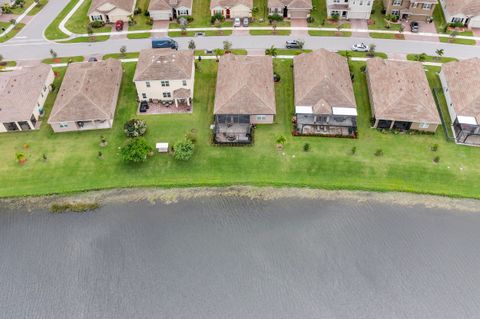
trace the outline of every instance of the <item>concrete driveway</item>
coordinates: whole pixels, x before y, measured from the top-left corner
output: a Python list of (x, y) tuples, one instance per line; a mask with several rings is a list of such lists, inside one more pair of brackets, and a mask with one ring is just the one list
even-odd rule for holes
[[(366, 30), (368, 30), (368, 20), (364, 19), (351, 19), (350, 21), (351, 29)], [(365, 37), (369, 37), (369, 34), (366, 32), (352, 32), (352, 37), (360, 37), (364, 38)]]
[[(405, 33), (404, 36), (406, 40), (419, 41), (440, 42), (439, 38), (423, 36), (418, 34), (411, 34)], [(434, 23), (429, 23), (421, 21), (418, 21), (420, 28), (420, 33), (437, 33), (437, 31)], [(404, 31), (410, 31), (410, 24), (413, 20), (411, 21), (407, 21), (403, 23), (404, 29)]]
[[(292, 19), (291, 22), (291, 27), (307, 27), (308, 25), (306, 19)], [(292, 36), (307, 36), (308, 34), (308, 30), (292, 30), (291, 33)]]
[[(170, 22), (171, 21), (154, 21), (153, 28), (154, 29), (166, 29), (168, 30)], [(153, 33), (153, 35), (158, 36), (166, 36), (168, 32), (155, 32), (157, 33)]]

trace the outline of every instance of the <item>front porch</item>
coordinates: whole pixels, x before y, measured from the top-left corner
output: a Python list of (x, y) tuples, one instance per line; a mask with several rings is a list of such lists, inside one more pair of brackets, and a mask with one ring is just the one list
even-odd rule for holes
[[(22, 121), (6, 122), (2, 123), (6, 132), (28, 131), (32, 130), (36, 130), (40, 128), (41, 123), (42, 122), (38, 119), (33, 115), (32, 115), (30, 120)], [(1, 129), (0, 132), (2, 131)]]
[(461, 124), (456, 120), (452, 126), (455, 137), (455, 143), (472, 146), (480, 146), (480, 126), (475, 125)]
[(86, 121), (78, 121), (74, 122), (78, 130), (90, 130), (103, 129), (107, 129), (111, 128), (110, 122), (107, 120), (90, 120)]
[(214, 142), (218, 144), (250, 144), (253, 139), (253, 128), (251, 124), (235, 123), (230, 124), (224, 123), (216, 123), (214, 130)]
[(141, 112), (140, 107), (140, 102), (137, 108), (137, 114), (140, 115), (168, 114), (187, 113), (192, 113), (192, 106), (189, 99), (179, 99), (175, 100), (153, 100), (148, 102), (148, 107), (145, 112)]

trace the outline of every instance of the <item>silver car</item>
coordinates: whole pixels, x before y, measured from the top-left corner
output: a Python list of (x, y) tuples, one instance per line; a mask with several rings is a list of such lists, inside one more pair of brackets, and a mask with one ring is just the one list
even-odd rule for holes
[(249, 20), (246, 16), (243, 20), (243, 25), (244, 27), (248, 27), (249, 25)]
[(240, 18), (236, 18), (235, 17), (233, 26), (235, 27), (239, 27), (241, 26), (241, 22)]

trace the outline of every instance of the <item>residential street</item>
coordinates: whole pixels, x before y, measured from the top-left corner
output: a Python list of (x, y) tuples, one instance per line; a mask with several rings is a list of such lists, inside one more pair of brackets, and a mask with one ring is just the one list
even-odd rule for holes
[[(111, 39), (105, 42), (91, 43), (80, 43), (62, 44), (49, 41), (43, 38), (43, 31), (49, 24), (67, 4), (69, 0), (51, 0), (15, 38), (0, 45), (0, 52), (6, 60), (37, 60), (50, 57), (50, 50), (52, 49), (57, 52), (59, 56), (76, 56), (81, 55), (85, 56), (119, 52), (121, 46), (126, 45), (129, 52), (139, 51), (150, 46), (150, 39)], [(431, 55), (435, 55), (435, 50), (441, 48), (445, 49), (445, 56), (460, 58), (468, 58), (480, 56), (480, 47), (476, 46), (448, 44), (431, 41), (391, 40), (364, 38), (320, 37), (301, 36), (305, 41), (305, 49), (312, 49), (325, 48), (331, 50), (342, 50), (349, 49), (353, 43), (363, 42), (377, 45), (377, 51), (386, 53), (390, 55), (424, 52)], [(224, 39), (232, 42), (234, 48), (257, 49), (264, 49), (272, 45), (282, 48), (287, 39), (297, 38), (295, 36), (259, 36), (237, 35), (224, 37), (194, 37), (197, 49), (210, 49), (222, 47)], [(181, 48), (186, 48), (190, 38), (177, 38)]]

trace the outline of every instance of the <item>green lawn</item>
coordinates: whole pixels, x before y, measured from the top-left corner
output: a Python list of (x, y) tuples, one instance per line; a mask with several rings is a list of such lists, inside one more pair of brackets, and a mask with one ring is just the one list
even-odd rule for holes
[(65, 7), (55, 18), (45, 30), (44, 33), (45, 37), (50, 40), (64, 39), (68, 38), (68, 35), (62, 32), (58, 27), (60, 23), (64, 18), (72, 9), (78, 1), (79, 0), (71, 0)]
[(110, 38), (109, 37), (108, 35), (96, 36), (95, 35), (91, 37), (80, 37), (74, 38), (70, 40), (64, 41), (61, 43), (74, 43), (93, 42), (101, 42), (106, 41)]
[[(440, 5), (438, 3), (434, 10), (433, 17), (434, 21), (437, 31), (437, 33), (442, 34), (450, 34), (453, 32), (446, 29), (447, 21), (446, 23), (445, 17)], [(476, 41), (468, 39), (460, 39), (453, 37), (440, 37), (440, 41), (443, 43), (450, 43), (468, 45), (476, 45)], [(467, 31), (457, 33), (458, 35), (467, 36), (473, 36), (473, 32), (466, 30)]]
[[(18, 7), (10, 9), (12, 10), (12, 14), (20, 15), (24, 13), (34, 2), (34, 0), (24, 0), (24, 4), (23, 7), (18, 6)], [(38, 4), (35, 8), (30, 11), (28, 15), (34, 15), (40, 11), (40, 9), (48, 2), (45, 0), (41, 0), (40, 3), (40, 7)]]
[(109, 58), (124, 59), (129, 59), (138, 58), (139, 54), (139, 52), (128, 52), (123, 55), (119, 53), (109, 54), (103, 56), (102, 59), (105, 60)]
[(43, 9), (43, 8), (48, 2), (48, 0), (40, 0), (39, 3), (27, 14), (30, 16), (36, 15), (39, 11)]
[[(467, 39), (462, 39), (454, 37), (441, 37), (440, 40), (441, 42), (446, 43), (450, 43), (466, 45), (476, 45), (476, 41), (475, 40)], [(463, 36), (472, 36), (474, 35), (473, 32), (468, 30), (469, 31), (460, 32), (456, 35)], [(451, 34), (452, 34), (452, 32), (448, 33)]]
[(17, 65), (17, 62), (15, 61), (4, 61), (0, 62), (0, 68), (11, 67), (13, 67)]
[(249, 33), (251, 35), (290, 35), (291, 31), (289, 30), (274, 30), (276, 31), (270, 30), (250, 30)]
[[(77, 34), (87, 34), (87, 27), (90, 22), (87, 14), (92, 1), (93, 0), (85, 0), (85, 1), (67, 22), (64, 26), (70, 31)], [(106, 32), (110, 32), (112, 29), (111, 25), (105, 25), (104, 27), (98, 28), (93, 28), (93, 32), (96, 33)]]
[[(425, 59), (421, 62), (426, 62), (445, 63), (454, 61), (458, 61), (458, 59), (449, 57), (442, 57), (425, 55)], [(419, 55), (417, 54), (408, 54), (407, 56), (407, 60), (416, 61), (420, 60), (418, 59)]]
[[(347, 51), (338, 51), (337, 53), (341, 55), (346, 57), (347, 53), (348, 52), (349, 56), (352, 57), (359, 57), (364, 58), (368, 57), (366, 52)], [(388, 57), (386, 53), (380, 52), (375, 52), (374, 55), (375, 57), (379, 57), (385, 59), (389, 58)]]
[[(4, 36), (0, 37), (0, 43), (4, 42), (14, 37), (22, 30), (25, 25), (26, 24), (21, 23), (17, 23), (14, 28)], [(10, 23), (0, 22), (0, 27), (4, 27), (6, 28), (10, 26)]]
[(127, 34), (127, 38), (130, 39), (142, 39), (149, 38), (153, 35), (149, 32), (144, 32), (146, 33), (139, 33), (131, 34)]
[[(308, 32), (310, 36), (324, 36), (343, 37), (349, 37), (353, 34), (351, 32), (343, 31), (333, 31), (315, 30), (309, 30)], [(351, 26), (346, 24), (342, 27), (346, 28), (348, 28)]]
[[(208, 53), (210, 54), (205, 53), (205, 50), (195, 50), (194, 54), (196, 55), (194, 56), (215, 56), (215, 54), (213, 53)], [(232, 54), (239, 55), (247, 55), (247, 50), (243, 49), (233, 49), (231, 50), (230, 50)], [(224, 54), (224, 50), (222, 48), (222, 55)]]
[[(228, 36), (232, 34), (232, 30), (231, 30), (217, 29), (219, 30), (215, 30), (209, 31), (211, 30), (205, 31), (201, 31), (203, 32), (205, 36)], [(169, 31), (168, 34), (169, 37), (194, 37), (197, 31), (188, 31), (185, 33), (180, 32), (182, 31)]]
[(80, 62), (84, 61), (84, 57), (82, 56), (74, 56), (72, 57), (68, 57), (54, 58), (50, 58), (42, 60), (42, 63), (51, 64), (55, 64), (73, 62)]
[(277, 54), (278, 56), (293, 55), (299, 55), (303, 53), (309, 53), (313, 51), (311, 50), (291, 49), (277, 49)]
[[(382, 0), (375, 0), (373, 8), (374, 8), (374, 13), (372, 14), (370, 20), (373, 22), (368, 26), (369, 30), (386, 30), (397, 31), (401, 30), (401, 23), (390, 23), (385, 20), (385, 16), (382, 12), (384, 7)], [(388, 39), (404, 39), (404, 36), (400, 34), (387, 34), (371, 32), (369, 35), (373, 38)]]
[[(345, 139), (313, 137), (291, 137), (291, 117), (293, 113), (293, 86), (291, 60), (275, 59), (275, 70), (282, 78), (276, 85), (277, 117), (274, 125), (258, 125), (255, 134), (255, 144), (250, 147), (216, 147), (211, 144), (211, 130), (217, 63), (212, 61), (203, 60), (196, 71), (195, 94), (192, 114), (140, 116), (148, 122), (147, 140), (152, 146), (159, 141), (173, 143), (181, 139), (189, 132), (195, 132), (197, 141), (194, 157), (188, 162), (177, 162), (170, 155), (157, 154), (144, 163), (133, 165), (123, 163), (118, 154), (118, 147), (124, 144), (123, 122), (136, 116), (136, 93), (132, 79), (136, 63), (124, 63), (125, 71), (113, 129), (105, 130), (54, 134), (46, 122), (54, 100), (54, 93), (50, 95), (46, 104), (46, 115), (38, 132), (0, 133), (1, 154), (0, 178), (3, 182), (0, 187), (0, 196), (14, 196), (72, 192), (105, 188), (145, 186), (179, 187), (194, 186), (254, 185), (292, 186), (334, 189), (355, 189), (385, 191), (404, 191), (480, 198), (476, 183), (480, 175), (480, 167), (477, 163), (480, 152), (480, 148), (464, 147), (446, 141), (440, 129), (436, 135), (418, 135), (383, 133), (370, 128), (370, 111), (365, 76), (360, 69), (363, 63), (352, 63), (352, 69), (355, 75), (354, 87), (358, 106), (359, 139)], [(276, 150), (275, 140), (280, 134), (287, 138), (284, 150)], [(16, 152), (25, 152), (28, 161), (22, 166), (15, 161)], [(107, 139), (109, 145), (103, 149), (99, 145), (101, 135)], [(56, 70), (59, 76), (55, 79), (55, 87), (59, 87), (63, 70)], [(377, 149), (383, 149), (384, 156), (379, 157), (373, 156)], [(304, 143), (310, 143), (310, 152), (303, 152)], [(434, 143), (439, 145), (438, 152), (432, 152), (430, 148)], [(438, 80), (430, 75), (431, 84), (438, 86)], [(103, 161), (96, 158), (99, 151), (103, 153)], [(432, 160), (437, 155), (441, 157), (437, 165)], [(351, 155), (351, 147), (356, 147), (356, 155)], [(42, 159), (43, 153), (48, 157), (47, 162)]]
[[(134, 15), (134, 19), (136, 23), (135, 25), (127, 27), (129, 31), (142, 30), (151, 30), (153, 25), (148, 24), (149, 18), (150, 17), (145, 16), (144, 12), (148, 11), (148, 8), (150, 0), (138, 0), (136, 4), (136, 7), (141, 9), (142, 11), (140, 14)], [(135, 34), (136, 38), (138, 38), (139, 34)], [(139, 35), (143, 35), (143, 32), (142, 34)]]
[(311, 13), (311, 17), (315, 20), (311, 23), (309, 23), (309, 27), (319, 27), (332, 28), (336, 28), (338, 23), (346, 25), (345, 28), (349, 28), (350, 24), (347, 22), (341, 20), (337, 22), (328, 19), (326, 5), (326, 0), (312, 0), (313, 9)]

